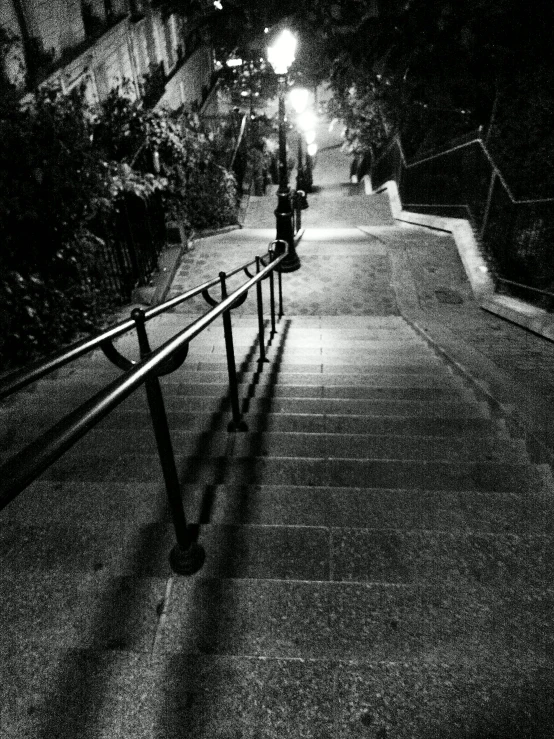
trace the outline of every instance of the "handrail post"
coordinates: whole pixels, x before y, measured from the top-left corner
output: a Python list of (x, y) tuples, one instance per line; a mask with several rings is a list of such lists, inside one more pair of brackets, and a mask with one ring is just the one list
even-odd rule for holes
[(494, 189), (496, 178), (496, 171), (497, 170), (493, 169), (490, 183), (488, 193), (484, 215), (483, 216), (483, 220), (480, 231), (480, 238), (483, 240), (486, 229), (488, 222), (489, 215)]
[[(279, 309), (278, 316), (280, 321), (284, 314), (283, 303), (282, 280), (282, 271), (277, 267), (278, 284), (279, 304)], [(281, 248), (283, 244), (285, 249), (287, 248), (287, 244), (283, 241), (276, 240), (271, 242), (269, 246), (269, 251), (273, 253), (272, 260), (282, 253)], [(279, 244), (279, 249), (272, 249), (271, 246)]]
[[(270, 300), (271, 322), (271, 332), (272, 338), (276, 333), (275, 308), (274, 281), (274, 271), (271, 271), (269, 278), (270, 282)], [(274, 252), (271, 248), (269, 251), (270, 263), (274, 258)]]
[(284, 314), (283, 305), (282, 280), (282, 274), (280, 270), (277, 270), (278, 278), (279, 305), (279, 311), (278, 316), (280, 321), (283, 316)]
[[(205, 558), (204, 548), (195, 541), (191, 530), (187, 524), (183, 506), (180, 485), (160, 382), (156, 375), (149, 375), (145, 381), (145, 389), (156, 441), (177, 542), (170, 554), (170, 564), (175, 573), (187, 576), (198, 571), (203, 565)], [(145, 311), (138, 308), (132, 311), (131, 317), (135, 322), (141, 357), (143, 359), (150, 355), (151, 350), (145, 326)]]
[[(230, 308), (222, 314), (226, 352), (230, 394), (233, 420), (228, 425), (227, 429), (229, 432), (234, 431), (247, 431), (248, 427), (242, 419), (238, 394), (238, 384), (235, 359)], [(219, 275), (221, 286), (221, 293), (222, 301), (228, 297), (226, 285), (226, 273), (222, 270)]]
[[(258, 321), (260, 352), (260, 356), (258, 360), (259, 365), (269, 361), (266, 357), (264, 331), (263, 308), (263, 301), (261, 281), (256, 284)], [(260, 257), (256, 255), (256, 272), (260, 273)]]

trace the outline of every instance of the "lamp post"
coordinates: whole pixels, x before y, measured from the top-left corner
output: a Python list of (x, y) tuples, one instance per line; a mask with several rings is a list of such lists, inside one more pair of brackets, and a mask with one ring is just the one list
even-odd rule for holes
[(300, 268), (300, 261), (296, 252), (294, 241), (293, 220), (293, 212), (289, 188), (286, 145), (286, 132), (285, 99), (287, 72), (295, 57), (296, 40), (290, 31), (284, 30), (268, 50), (268, 60), (278, 77), (279, 89), (279, 161), (278, 166), (279, 180), (277, 197), (279, 202), (275, 211), (276, 221), (276, 238), (288, 243), (288, 254), (279, 267), (282, 272), (291, 272)]

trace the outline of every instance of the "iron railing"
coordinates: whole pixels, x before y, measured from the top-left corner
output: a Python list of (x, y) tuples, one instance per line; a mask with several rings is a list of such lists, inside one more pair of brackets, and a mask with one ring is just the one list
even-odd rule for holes
[[(166, 214), (160, 193), (156, 192), (144, 198), (127, 193), (121, 197), (118, 211), (108, 218), (100, 216), (88, 225), (99, 241), (97, 252), (97, 267), (91, 280), (83, 279), (83, 285), (89, 284), (93, 290), (102, 290), (117, 298), (120, 303), (130, 302), (135, 287), (146, 286), (157, 266), (159, 257), (166, 243)], [(233, 171), (241, 188), (246, 168), (246, 144), (245, 139), (246, 117), (230, 123), (231, 139), (223, 149), (224, 157), (221, 165)], [(144, 144), (140, 147), (129, 163), (143, 171), (155, 173), (156, 169), (151, 149)], [(209, 131), (216, 125), (209, 117), (201, 120)], [(225, 118), (218, 118), (218, 125), (223, 127)]]
[(95, 255), (99, 269), (95, 270), (95, 278), (90, 283), (91, 289), (108, 291), (119, 303), (129, 302), (135, 287), (146, 285), (157, 267), (158, 259), (166, 243), (166, 232), (165, 211), (160, 193), (153, 193), (146, 199), (127, 193), (120, 198), (119, 210), (108, 217), (102, 216), (95, 218), (89, 225), (90, 230), (100, 240)]
[[(221, 315), (223, 320), (229, 382), (229, 392), (232, 417), (227, 431), (247, 431), (247, 426), (242, 416), (238, 393), (238, 384), (234, 354), (231, 311), (244, 303), (251, 288), (256, 287), (259, 339), (260, 369), (267, 360), (265, 346), (262, 281), (269, 279), (271, 327), (272, 336), (276, 331), (276, 315), (274, 273), (278, 274), (278, 318), (283, 316), (282, 280), (279, 265), (288, 254), (286, 242), (274, 241), (268, 253), (227, 273), (221, 271), (218, 277), (149, 310), (134, 309), (129, 319), (89, 339), (82, 341), (48, 361), (6, 377), (0, 387), (0, 398), (4, 398), (97, 348), (101, 348), (110, 360), (124, 373), (79, 407), (59, 420), (55, 425), (0, 466), (0, 511), (6, 506), (68, 450), (142, 385), (144, 385), (177, 541), (170, 554), (170, 562), (174, 572), (190, 575), (202, 566), (205, 554), (203, 548), (196, 542), (194, 529), (187, 524), (184, 512), (180, 485), (159, 377), (177, 370), (187, 358), (189, 343)], [(155, 350), (151, 350), (146, 329), (148, 321), (199, 294), (214, 307)], [(136, 330), (141, 359), (136, 363), (123, 356), (113, 345), (114, 339), (133, 329)], [(226, 279), (242, 271), (250, 278), (228, 296)], [(218, 284), (221, 290), (221, 299), (217, 302), (208, 290)], [(278, 246), (278, 256), (272, 248)], [(250, 270), (255, 265), (254, 275)]]
[(532, 199), (516, 199), (480, 136), (407, 163), (399, 138), (395, 138), (373, 165), (371, 175), (373, 187), (378, 187), (391, 179), (396, 181), (403, 207), (415, 211), (438, 215), (468, 218), (491, 264), (493, 275), (509, 289), (510, 283), (519, 283), (518, 291), (527, 290), (531, 301), (533, 292), (550, 290), (554, 285), (554, 261), (552, 257), (552, 245), (554, 234), (554, 198)]

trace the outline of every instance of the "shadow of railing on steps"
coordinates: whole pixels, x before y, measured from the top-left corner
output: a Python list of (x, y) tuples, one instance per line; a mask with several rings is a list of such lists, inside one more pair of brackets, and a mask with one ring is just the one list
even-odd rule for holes
[[(125, 577), (116, 579), (106, 598), (107, 608), (101, 606), (93, 616), (88, 630), (94, 646), (101, 648), (101, 653), (65, 649), (62, 661), (59, 665), (59, 679), (53, 689), (46, 719), (41, 725), (40, 739), (47, 739), (59, 733), (69, 736), (81, 735), (84, 729), (97, 726), (101, 718), (103, 707), (110, 698), (108, 691), (111, 683), (101, 671), (105, 662), (117, 664), (121, 654), (136, 647), (131, 635), (136, 628), (137, 618), (144, 619), (144, 591), (151, 587), (149, 578), (157, 574), (166, 549), (165, 530), (171, 514), (161, 497), (152, 523), (140, 528), (128, 557), (132, 567)], [(209, 420), (199, 431), (197, 444), (180, 471), (180, 480), (191, 488), (202, 474), (202, 465), (209, 443), (224, 425), (229, 412), (230, 396), (229, 391), (221, 400), (218, 408), (210, 415)], [(220, 456), (215, 467), (213, 482), (202, 485), (200, 504), (198, 508), (197, 524), (190, 525), (191, 534), (196, 540), (203, 525), (212, 523), (212, 507), (219, 488), (218, 481), (224, 481), (229, 460), (227, 456)], [(205, 623), (207, 639), (200, 646), (209, 651), (209, 625), (217, 622), (221, 615), (222, 599), (210, 599), (208, 623), (206, 608), (195, 607), (193, 617), (196, 632), (200, 633)], [(157, 719), (165, 726), (164, 736), (178, 738), (182, 733), (182, 699), (169, 712), (163, 710)], [(218, 541), (218, 547), (211, 557), (223, 562), (232, 562), (232, 554), (238, 542), (234, 528), (228, 526)], [(259, 333), (250, 346), (237, 372), (239, 386), (259, 351)], [(243, 392), (248, 397), (267, 363), (267, 359), (259, 363), (252, 379)], [(167, 606), (166, 599), (172, 590), (166, 587), (166, 592), (158, 601), (156, 610), (159, 619)], [(188, 707), (197, 721), (202, 719), (194, 705)], [(165, 684), (170, 686), (175, 673), (170, 669)], [(211, 681), (211, 697), (217, 690), (217, 681)], [(275, 338), (272, 332), (267, 343), (268, 350)], [(110, 657), (105, 661), (100, 655), (106, 649)], [(73, 699), (76, 685), (80, 686), (78, 696)], [(268, 329), (271, 321), (264, 321), (264, 328)], [(186, 664), (190, 666), (191, 658), (187, 655)], [(230, 433), (231, 444), (236, 435)], [(242, 413), (247, 412), (242, 402)]]
[[(279, 317), (283, 316), (282, 285), (280, 265), (288, 253), (286, 242), (274, 241), (265, 260), (260, 257), (227, 273), (220, 272), (219, 277), (147, 311), (133, 309), (130, 320), (116, 326), (91, 339), (80, 342), (52, 359), (6, 378), (0, 389), (0, 398), (5, 398), (40, 378), (99, 347), (115, 365), (123, 370), (123, 374), (12, 457), (0, 467), (0, 511), (5, 507), (77, 442), (144, 383), (177, 542), (170, 554), (171, 569), (180, 574), (191, 574), (202, 567), (205, 555), (203, 548), (196, 543), (194, 533), (188, 525), (184, 513), (181, 490), (159, 377), (177, 370), (186, 359), (190, 342), (221, 315), (223, 320), (232, 418), (228, 426), (229, 431), (247, 430), (240, 408), (230, 312), (245, 302), (251, 288), (256, 287), (257, 296), (260, 360), (266, 360), (261, 282), (268, 278), (270, 282), (272, 332), (275, 331), (274, 271), (279, 277)], [(152, 352), (146, 329), (146, 321), (201, 293), (213, 308)], [(134, 362), (123, 356), (113, 345), (113, 339), (131, 330), (136, 329), (141, 358), (140, 362)], [(250, 279), (231, 294), (227, 293), (227, 278), (243, 270)], [(216, 301), (210, 296), (209, 289), (219, 283), (221, 290), (221, 301)], [(255, 262), (256, 274), (250, 274), (249, 269)], [(272, 246), (279, 246), (279, 256), (273, 251)]]
[[(231, 455), (218, 463), (213, 483), (204, 487), (203, 509), (198, 521), (203, 524), (214, 523), (212, 513), (214, 500), (217, 495), (225, 496), (225, 509), (215, 527), (219, 532), (210, 567), (209, 578), (197, 579), (192, 583), (186, 611), (187, 628), (178, 632), (186, 635), (187, 644), (173, 643), (173, 648), (164, 660), (160, 683), (169, 687), (164, 692), (164, 701), (156, 715), (155, 734), (171, 739), (178, 739), (183, 736), (183, 724), (195, 736), (209, 736), (214, 713), (234, 688), (232, 664), (211, 666), (205, 656), (225, 654), (225, 649), (236, 642), (237, 634), (229, 617), (230, 597), (232, 605), (236, 608), (233, 598), (234, 581), (247, 581), (256, 576), (252, 568), (257, 569), (255, 552), (248, 550), (252, 544), (244, 535), (244, 524), (250, 524), (251, 498), (261, 480), (256, 458), (242, 465), (243, 456)], [(250, 411), (250, 399), (255, 398), (260, 377), (268, 376), (264, 388), (267, 395), (275, 388), (290, 325), (290, 320), (284, 320), (279, 331), (273, 326), (267, 346), (275, 348), (268, 374), (263, 371), (267, 361), (259, 361), (246, 390), (241, 408), (244, 415)], [(257, 442), (260, 434), (267, 430), (267, 413), (260, 415), (247, 445), (250, 455), (255, 458), (260, 451)], [(239, 376), (247, 371), (256, 354), (253, 344), (239, 371)], [(228, 483), (227, 474), (233, 457), (240, 466), (231, 471), (231, 484), (220, 490)], [(233, 715), (233, 726), (239, 735), (242, 716)], [(244, 551), (248, 551), (249, 569), (244, 570)], [(190, 696), (184, 704), (183, 694)], [(179, 608), (177, 595), (174, 607)], [(264, 573), (257, 571), (262, 578)]]
[[(271, 325), (270, 347), (275, 333), (276, 313), (272, 281), (276, 269), (279, 280), (279, 319), (283, 314), (281, 274), (278, 268), (287, 251), (276, 257), (270, 250), (267, 261), (256, 258), (257, 272), (253, 276), (247, 272), (252, 262), (184, 294), (191, 297), (219, 283), (222, 289), (222, 300), (208, 312), (150, 353), (145, 328), (145, 320), (174, 307), (185, 298), (180, 296), (153, 310), (133, 313), (133, 319), (72, 347), (43, 365), (31, 368), (8, 378), (0, 388), (3, 397), (7, 397), (99, 346), (124, 372), (121, 376), (0, 467), (0, 509), (4, 508), (25, 488), (136, 389), (151, 380), (159, 387), (158, 372), (176, 368), (186, 357), (188, 343), (220, 315), (224, 317), (245, 299), (251, 287), (256, 287), (258, 299), (258, 337), (250, 348), (247, 361), (260, 352), (259, 374), (267, 363), (265, 331)], [(125, 575), (107, 580), (107, 590), (98, 608), (89, 615), (86, 633), (79, 637), (88, 649), (62, 650), (45, 705), (41, 705), (40, 738), (46, 739), (60, 732), (70, 735), (81, 735), (83, 728), (99, 724), (113, 676), (117, 673), (121, 651), (135, 648), (133, 632), (138, 618), (143, 619), (144, 587), (151, 587), (149, 577), (158, 572), (165, 543), (167, 509), (161, 499), (151, 522), (137, 529), (136, 536), (126, 546)], [(204, 559), (203, 550), (195, 544), (199, 525), (187, 525), (182, 509), (175, 528), (185, 535), (190, 557), (172, 557), (171, 562), (175, 569), (184, 562), (187, 574), (201, 566)], [(239, 416), (234, 416), (227, 430), (245, 430), (242, 419), (243, 408), (238, 399), (238, 384), (245, 368), (241, 367), (236, 375), (237, 383), (228, 392), (211, 418), (208, 434), (221, 423), (230, 406), (238, 408)], [(141, 343), (142, 359), (134, 365), (119, 354), (111, 341), (135, 327)], [(226, 297), (225, 278), (242, 270), (246, 271), (250, 279), (230, 295)], [(271, 283), (271, 322), (264, 320), (261, 284), (267, 278)], [(226, 321), (228, 367), (234, 365), (231, 321)], [(209, 520), (209, 501), (204, 499), (201, 520)], [(164, 610), (164, 595), (158, 601), (158, 617)], [(103, 562), (95, 562), (95, 568), (103, 569)], [(168, 508), (175, 509), (175, 495)], [(181, 506), (181, 487), (177, 490)], [(178, 539), (177, 549), (184, 542)], [(218, 478), (224, 473), (220, 466)], [(160, 453), (162, 464), (167, 462)], [(170, 468), (176, 464), (172, 458)]]

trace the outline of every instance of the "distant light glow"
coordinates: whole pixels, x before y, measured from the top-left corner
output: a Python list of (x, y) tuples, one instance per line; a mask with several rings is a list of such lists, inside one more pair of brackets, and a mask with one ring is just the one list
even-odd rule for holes
[(318, 147), (316, 143), (310, 143), (307, 148), (307, 152), (309, 156), (315, 156), (318, 150)]
[(306, 142), (308, 145), (314, 143), (316, 138), (316, 134), (315, 130), (310, 130), (305, 132), (305, 138)]
[(224, 9), (220, 0), (214, 0), (214, 3), (213, 3), (216, 9), (220, 10)]
[(301, 130), (306, 131), (312, 130), (316, 128), (317, 122), (317, 116), (311, 111), (304, 111), (298, 118), (298, 124)]
[(300, 114), (305, 110), (308, 104), (309, 96), (309, 91), (304, 88), (293, 88), (289, 94), (289, 100), (296, 113)]
[(267, 27), (264, 28), (264, 33), (267, 34), (269, 33), (269, 28)]
[(226, 65), (228, 67), (237, 67), (242, 65), (243, 64), (243, 60), (239, 58), (235, 58), (227, 60)]

